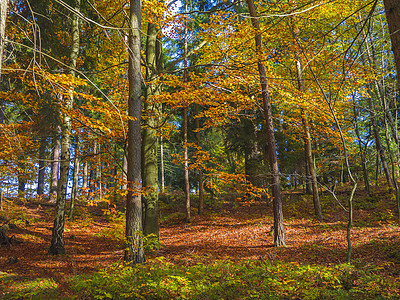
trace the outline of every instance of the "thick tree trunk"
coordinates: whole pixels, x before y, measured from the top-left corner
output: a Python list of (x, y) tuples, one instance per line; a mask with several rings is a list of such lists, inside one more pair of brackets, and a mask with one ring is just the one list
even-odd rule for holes
[(397, 76), (397, 81), (399, 85), (400, 81), (400, 5), (398, 0), (383, 0), (390, 35), (392, 46), (392, 50), (394, 54)]
[[(58, 254), (65, 254), (64, 239), (65, 213), (66, 197), (69, 169), (70, 150), (71, 142), (71, 118), (67, 112), (72, 110), (74, 100), (73, 93), (71, 90), (69, 97), (65, 100), (65, 106), (66, 112), (62, 113), (62, 125), (61, 148), (61, 152), (60, 175), (58, 183), (58, 188), (56, 205), (55, 218), (53, 227), (51, 245), (49, 250), (49, 254), (57, 255)], [(79, 53), (79, 45), (80, 41), (79, 34), (79, 20), (77, 14), (73, 13), (71, 17), (72, 21), (71, 31), (72, 41), (70, 59), (71, 75), (75, 76), (76, 63)], [(74, 8), (78, 13), (80, 10), (81, 0), (74, 0)]]
[(273, 202), (274, 224), (274, 246), (285, 246), (285, 230), (283, 220), (283, 216), (282, 203), (280, 189), (279, 167), (278, 165), (276, 145), (274, 133), (274, 128), (273, 124), (272, 113), (268, 83), (265, 69), (262, 58), (262, 37), (260, 33), (259, 23), (253, 0), (246, 0), (250, 13), (252, 24), (256, 32), (255, 41), (258, 60), (258, 66), (263, 102), (264, 113), (265, 117), (269, 159), (269, 162), (272, 175), (272, 192)]
[(147, 64), (146, 73), (146, 79), (147, 83), (146, 92), (146, 99), (144, 103), (144, 109), (148, 114), (143, 131), (142, 152), (143, 150), (143, 161), (142, 166), (143, 170), (143, 185), (147, 190), (144, 200), (144, 219), (143, 230), (145, 235), (153, 234), (159, 237), (158, 210), (158, 168), (157, 161), (158, 139), (155, 133), (155, 127), (158, 126), (158, 121), (160, 110), (160, 104), (154, 103), (153, 96), (159, 94), (160, 86), (153, 82), (158, 74), (157, 61), (157, 37), (157, 29), (155, 24), (149, 23), (148, 25), (146, 47), (146, 60)]
[(59, 170), (60, 140), (59, 136), (55, 136), (57, 137), (53, 137), (53, 147), (51, 161), (51, 166), (50, 187), (50, 193), (49, 197), (51, 202), (56, 202), (57, 196), (58, 184)]
[(124, 259), (126, 263), (133, 264), (144, 263), (145, 260), (142, 235), (142, 210), (141, 187), (141, 71), (140, 67), (141, 55), (141, 38), (140, 34), (141, 26), (141, 16), (142, 4), (141, 0), (130, 0), (130, 25), (128, 46), (129, 62), (128, 76), (129, 86), (128, 111), (128, 116), (135, 118), (128, 121), (128, 191), (126, 207), (126, 236), (127, 244)]
[(37, 191), (37, 196), (42, 196), (44, 193), (44, 188), (45, 170), (45, 162), (44, 164), (46, 145), (46, 140), (45, 138), (41, 138), (39, 150), (38, 172)]

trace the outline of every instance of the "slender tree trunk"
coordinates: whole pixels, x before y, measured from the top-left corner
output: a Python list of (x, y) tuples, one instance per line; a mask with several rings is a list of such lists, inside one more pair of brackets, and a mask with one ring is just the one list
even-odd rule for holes
[[(183, 114), (183, 140), (184, 162), (184, 176), (185, 194), (186, 222), (190, 223), (191, 219), (191, 211), (190, 188), (189, 177), (188, 154), (188, 149), (187, 145), (188, 141), (188, 105), (184, 103)], [(188, 62), (187, 56), (188, 50), (188, 39), (187, 26), (185, 26), (184, 43), (184, 57), (185, 55), (184, 64), (184, 82), (188, 82), (188, 70), (187, 72)], [(185, 1), (185, 11), (187, 14), (188, 8), (187, 1)]]
[[(60, 138), (57, 134), (57, 136), (53, 137), (52, 145), (51, 164), (50, 188), (50, 192), (49, 199), (50, 197), (50, 202), (56, 202), (58, 186), (59, 169), (60, 149)], [(61, 131), (61, 127), (58, 127), (58, 130)]]
[(82, 177), (82, 187), (83, 195), (84, 193), (86, 200), (88, 196), (88, 175), (89, 177), (88, 170), (88, 163), (86, 159), (83, 164)]
[(135, 118), (128, 121), (128, 190), (126, 206), (126, 238), (127, 244), (124, 259), (127, 264), (133, 264), (144, 263), (145, 259), (143, 246), (142, 211), (141, 186), (141, 71), (140, 67), (141, 55), (141, 38), (140, 34), (141, 26), (141, 16), (142, 4), (141, 0), (130, 0), (130, 23), (128, 47), (129, 61), (128, 77), (129, 85), (128, 112), (128, 116)]
[(18, 160), (19, 160), (18, 165), (18, 196), (23, 197), (25, 192), (26, 178), (26, 173), (25, 175), (26, 169), (25, 162), (23, 161), (23, 157), (20, 156)]
[(393, 182), (392, 182), (386, 158), (385, 151), (382, 145), (381, 140), (379, 133), (379, 131), (377, 119), (375, 112), (374, 104), (372, 94), (369, 100), (369, 105), (372, 123), (373, 131), (375, 139), (375, 145), (378, 155), (379, 153), (380, 160), (382, 164), (383, 170), (385, 174), (386, 180), (388, 184), (392, 189), (393, 185)]
[[(386, 159), (385, 150), (382, 145), (380, 136), (379, 132), (378, 121), (378, 117), (375, 112), (375, 108), (373, 96), (373, 92), (370, 92), (369, 103), (370, 112), (372, 123), (372, 127), (374, 135), (375, 141), (375, 146), (380, 158), (385, 176), (388, 184), (391, 189), (393, 185), (390, 174)], [(371, 49), (372, 44), (369, 43), (367, 34), (363, 28), (363, 32), (366, 42), (366, 49), (367, 59), (370, 66), (376, 67), (376, 60), (373, 49)], [(377, 91), (378, 97), (381, 91), (379, 90), (379, 86), (377, 84)], [(373, 88), (370, 83), (369, 87), (370, 91), (373, 91)], [(363, 61), (365, 61), (364, 55), (362, 57)]]
[(148, 25), (146, 47), (146, 80), (147, 84), (146, 91), (146, 99), (144, 103), (144, 110), (148, 114), (143, 131), (142, 151), (143, 159), (142, 167), (143, 169), (143, 184), (147, 191), (144, 200), (144, 219), (143, 230), (145, 235), (153, 234), (159, 237), (159, 231), (158, 218), (159, 214), (158, 209), (158, 168), (157, 161), (158, 139), (155, 133), (155, 128), (159, 122), (158, 120), (160, 112), (160, 104), (154, 103), (153, 96), (160, 94), (160, 86), (154, 82), (158, 74), (157, 61), (163, 57), (157, 57), (157, 44), (157, 36), (158, 32), (155, 24), (149, 23)]
[(164, 167), (164, 154), (163, 139), (161, 135), (160, 142), (160, 164), (161, 182), (161, 191), (164, 192), (165, 188)]
[(285, 246), (285, 230), (283, 221), (282, 200), (281, 201), (279, 170), (273, 123), (268, 82), (265, 69), (262, 58), (262, 37), (260, 32), (259, 23), (253, 0), (246, 0), (249, 10), (253, 27), (254, 27), (256, 34), (255, 39), (257, 58), (258, 56), (258, 68), (260, 79), (262, 93), (264, 113), (265, 117), (269, 159), (270, 167), (272, 174), (272, 192), (273, 202), (274, 224), (274, 246)]
[(79, 159), (80, 147), (80, 143), (79, 138), (80, 137), (76, 136), (76, 140), (74, 158), (73, 182), (73, 184), (71, 194), (71, 200), (70, 205), (69, 218), (72, 218), (74, 213), (74, 209), (75, 203), (77, 197), (78, 187), (79, 178), (78, 177), (80, 166)]
[[(66, 112), (62, 113), (62, 125), (61, 148), (61, 152), (60, 175), (58, 183), (58, 188), (56, 205), (55, 218), (53, 227), (51, 245), (49, 250), (49, 254), (57, 255), (58, 254), (65, 254), (64, 237), (65, 215), (66, 196), (68, 180), (71, 139), (71, 117), (66, 113), (73, 109), (73, 103), (74, 99), (72, 90), (69, 97), (65, 100), (65, 106)], [(80, 41), (79, 32), (79, 21), (77, 13), (73, 13), (71, 17), (72, 21), (71, 32), (72, 42), (70, 58), (71, 75), (75, 76), (76, 63), (79, 53), (79, 45)], [(80, 10), (81, 0), (74, 0), (74, 8), (78, 13)]]
[(359, 113), (356, 109), (356, 107), (355, 102), (353, 106), (355, 119), (354, 122), (355, 132), (358, 139), (358, 143), (360, 152), (360, 155), (363, 172), (363, 176), (365, 187), (366, 192), (367, 190), (368, 195), (371, 195), (371, 191), (368, 173), (367, 166), (366, 157), (366, 153), (363, 148), (360, 135), (358, 123), (358, 117)]
[[(198, 171), (198, 187), (199, 193), (198, 191), (199, 199), (198, 210), (198, 214), (201, 215), (203, 214), (204, 206), (204, 195), (203, 176), (203, 172), (201, 168)], [(200, 119), (197, 116), (196, 120), (196, 130), (197, 128), (196, 137), (197, 146), (201, 148), (201, 135), (199, 130), (200, 128)], [(199, 106), (197, 103), (195, 106), (195, 112), (196, 116), (200, 115), (199, 114)]]
[(1, 77), (3, 68), (3, 56), (5, 45), (5, 34), (6, 22), (8, 6), (8, 0), (0, 0), (0, 79), (1, 81)]
[(123, 181), (122, 190), (125, 191), (126, 191), (128, 186), (127, 183), (128, 164), (127, 155), (127, 148), (125, 152), (124, 150), (123, 161), (123, 173), (122, 178), (123, 176)]
[[(311, 138), (310, 131), (307, 114), (302, 107), (301, 112), (301, 116), (303, 125), (305, 141), (305, 148), (306, 160), (310, 177), (312, 189), (314, 209), (315, 214), (318, 219), (321, 220), (323, 219), (320, 203), (317, 178), (314, 166), (312, 151)], [(301, 92), (304, 92), (304, 82), (303, 77), (302, 66), (300, 58), (298, 53), (296, 53), (296, 61), (297, 71), (298, 87)]]
[(37, 192), (37, 196), (42, 196), (44, 193), (44, 188), (45, 170), (45, 162), (44, 164), (46, 145), (46, 140), (45, 138), (41, 138), (39, 150), (38, 172)]

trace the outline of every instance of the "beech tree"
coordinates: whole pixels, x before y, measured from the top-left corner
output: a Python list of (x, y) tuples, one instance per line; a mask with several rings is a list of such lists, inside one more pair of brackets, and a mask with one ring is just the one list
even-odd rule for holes
[(141, 180), (141, 81), (141, 70), (140, 66), (141, 56), (141, 20), (142, 4), (141, 0), (130, 0), (128, 55), (129, 54), (128, 78), (129, 86), (128, 109), (128, 114), (130, 118), (128, 122), (128, 151), (127, 155), (128, 165), (128, 172), (127, 176), (128, 184), (128, 191), (126, 203), (126, 234), (127, 246), (125, 253), (124, 260), (129, 264), (134, 264), (143, 263), (145, 260), (143, 244), (142, 213)]

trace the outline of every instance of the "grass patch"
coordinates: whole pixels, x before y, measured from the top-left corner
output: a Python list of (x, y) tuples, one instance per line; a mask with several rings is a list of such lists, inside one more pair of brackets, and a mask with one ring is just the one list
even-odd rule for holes
[(0, 285), (3, 286), (4, 293), (3, 295), (3, 299), (56, 299), (59, 293), (58, 290), (58, 285), (53, 279), (43, 278), (32, 280), (17, 281), (14, 277), (3, 277), (3, 275), (0, 279)]

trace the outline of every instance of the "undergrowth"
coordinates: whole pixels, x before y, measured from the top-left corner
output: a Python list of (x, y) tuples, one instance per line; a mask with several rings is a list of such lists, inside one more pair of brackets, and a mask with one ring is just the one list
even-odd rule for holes
[(248, 261), (240, 263), (234, 263), (230, 261), (218, 261), (210, 265), (200, 264), (189, 267), (176, 265), (165, 262), (162, 257), (145, 265), (140, 265), (133, 268), (117, 265), (90, 275), (75, 276), (70, 283), (72, 288), (79, 298), (90, 299), (392, 299), (397, 298), (400, 291), (400, 282), (382, 277), (374, 267), (358, 268), (347, 265), (326, 266), (316, 265), (302, 265), (295, 263), (288, 263), (257, 261)]

